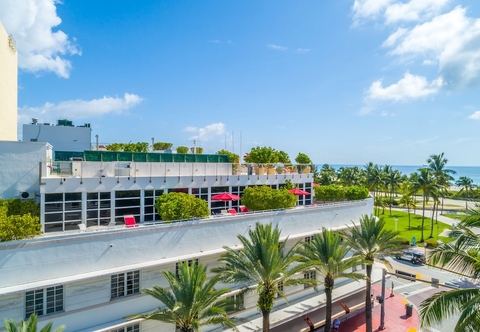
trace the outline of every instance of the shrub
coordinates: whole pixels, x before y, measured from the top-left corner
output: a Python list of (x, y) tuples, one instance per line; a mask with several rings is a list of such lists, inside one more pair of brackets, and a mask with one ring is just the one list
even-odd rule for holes
[(33, 201), (22, 201), (16, 198), (7, 200), (0, 199), (0, 241), (7, 241), (31, 238), (42, 233), (39, 215), (39, 205)]
[(368, 188), (364, 187), (354, 186), (347, 186), (349, 187), (345, 187), (345, 198), (348, 200), (356, 200), (365, 199), (369, 196), (369, 192)]
[(345, 188), (337, 185), (330, 185), (326, 186), (319, 186), (314, 188), (315, 194), (315, 199), (321, 201), (336, 201), (345, 199)]
[(249, 187), (245, 189), (241, 199), (241, 203), (247, 207), (248, 209), (253, 211), (286, 208), (290, 208), (296, 205), (297, 197), (286, 190), (288, 189), (273, 189), (267, 186), (257, 186), (255, 187)]
[(187, 148), (189, 147), (183, 146), (178, 146), (176, 150), (178, 154), (187, 154), (189, 149)]
[(193, 155), (193, 153), (198, 154), (203, 154), (203, 148), (201, 147), (191, 147), (190, 150)]
[(397, 239), (399, 242), (399, 244), (404, 245), (410, 245), (411, 243), (411, 241), (407, 239), (403, 238), (397, 238)]
[(438, 246), (438, 242), (434, 239), (428, 239), (426, 242), (428, 248), (436, 248)]
[(209, 216), (210, 213), (208, 207), (208, 203), (204, 200), (188, 194), (175, 192), (170, 192), (172, 193), (164, 194), (157, 198), (154, 205), (163, 221), (184, 220), (194, 218), (200, 218)]
[(156, 150), (164, 150), (171, 149), (173, 145), (172, 143), (164, 142), (155, 142), (153, 145), (153, 149)]

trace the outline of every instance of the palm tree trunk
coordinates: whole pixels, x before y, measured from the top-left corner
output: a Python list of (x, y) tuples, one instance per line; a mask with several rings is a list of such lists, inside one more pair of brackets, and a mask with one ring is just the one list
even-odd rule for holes
[(432, 213), (431, 220), (430, 229), (430, 233), (429, 238), (433, 238), (433, 232), (434, 226), (433, 228), (434, 222), (434, 218), (436, 210), (437, 203), (435, 202), (437, 201), (434, 201)]
[(365, 310), (366, 328), (366, 332), (372, 332), (372, 313), (371, 292), (371, 280), (372, 266), (373, 265), (370, 264), (366, 265), (366, 274), (367, 276), (365, 294)]
[(332, 288), (328, 286), (325, 288), (326, 302), (326, 313), (325, 322), (324, 331), (330, 331), (331, 327), (332, 306)]
[(265, 310), (262, 310), (263, 320), (263, 332), (269, 332), (269, 318), (270, 312)]
[(466, 186), (466, 193), (465, 204), (466, 208), (465, 212), (467, 212), (468, 206), (467, 207), (468, 197), (468, 189)]
[(410, 210), (409, 206), (407, 206), (408, 216), (408, 228), (410, 231), (411, 227), (411, 221), (410, 214)]
[(424, 227), (425, 211), (425, 201), (426, 199), (424, 194), (423, 196), (423, 208), (422, 217), (421, 234), (421, 238), (420, 242), (424, 242)]

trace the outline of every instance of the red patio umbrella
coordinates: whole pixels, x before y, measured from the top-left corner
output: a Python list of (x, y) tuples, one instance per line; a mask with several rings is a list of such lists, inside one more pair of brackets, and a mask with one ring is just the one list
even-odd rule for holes
[(215, 201), (224, 201), (225, 203), (225, 209), (226, 207), (226, 202), (229, 201), (235, 201), (240, 200), (240, 197), (237, 195), (225, 192), (224, 193), (218, 194), (211, 196), (211, 199)]
[(317, 187), (321, 185), (320, 184), (314, 183), (313, 182), (313, 187)]
[(310, 193), (306, 191), (296, 188), (295, 189), (287, 190), (291, 193), (298, 196), (303, 196), (308, 195), (306, 196), (310, 195)]

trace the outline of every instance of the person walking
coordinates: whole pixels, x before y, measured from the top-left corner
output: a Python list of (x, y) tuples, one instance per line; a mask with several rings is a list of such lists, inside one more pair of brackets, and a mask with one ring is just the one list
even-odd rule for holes
[(341, 321), (337, 318), (335, 318), (332, 324), (332, 328), (331, 331), (334, 332), (339, 332), (340, 322)]
[(314, 330), (314, 325), (313, 323), (307, 315), (306, 315), (302, 318), (304, 318), (304, 320), (310, 328), (310, 332), (313, 332)]

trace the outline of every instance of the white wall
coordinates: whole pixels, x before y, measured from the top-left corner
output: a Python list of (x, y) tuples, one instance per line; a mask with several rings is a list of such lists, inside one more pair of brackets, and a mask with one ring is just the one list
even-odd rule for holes
[(39, 124), (23, 124), (23, 133), (22, 140), (25, 142), (29, 142), (33, 139), (37, 139), (37, 142), (49, 142), (53, 147), (53, 151), (81, 151), (90, 150), (91, 146), (91, 127), (55, 126)]
[(13, 141), (0, 141), (0, 198), (8, 199), (14, 197), (19, 197), (20, 193), (25, 191), (30, 192), (34, 192), (38, 195), (40, 194), (39, 175), (39, 162), (46, 163), (49, 152), (49, 146), (45, 143), (29, 143)]
[(5, 30), (1, 22), (0, 23), (0, 140), (17, 141), (17, 72), (18, 68), (17, 61), (17, 52), (9, 47), (9, 41), (8, 34)]

